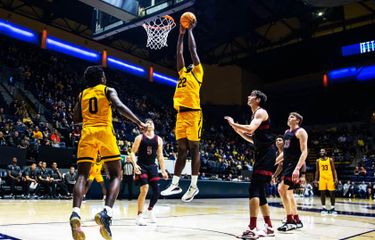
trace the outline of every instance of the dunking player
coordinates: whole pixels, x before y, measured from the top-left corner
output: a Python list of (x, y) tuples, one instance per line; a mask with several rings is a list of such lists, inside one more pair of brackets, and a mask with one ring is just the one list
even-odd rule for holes
[(189, 65), (186, 69), (183, 54), (183, 41), (186, 30), (180, 26), (180, 32), (177, 45), (177, 69), (179, 77), (174, 96), (174, 107), (177, 111), (176, 127), (175, 132), (178, 145), (178, 154), (171, 185), (161, 193), (162, 197), (180, 193), (183, 191), (179, 186), (180, 175), (185, 166), (188, 149), (192, 157), (192, 172), (191, 183), (189, 189), (182, 197), (182, 201), (189, 202), (193, 200), (194, 196), (198, 194), (199, 190), (197, 186), (198, 173), (200, 168), (200, 162), (199, 145), (201, 137), (203, 118), (200, 103), (200, 90), (203, 79), (203, 69), (198, 56), (196, 44), (193, 33), (193, 28), (197, 25), (194, 22), (188, 30), (188, 41), (189, 49), (193, 64)]
[[(321, 201), (323, 209), (322, 208), (321, 214), (325, 215), (328, 214), (337, 215), (337, 212), (335, 210), (335, 186), (338, 182), (337, 174), (336, 171), (333, 159), (327, 156), (327, 153), (325, 149), (320, 149), (320, 158), (316, 162), (315, 185), (319, 182), (319, 189), (321, 196)], [(331, 204), (331, 208), (328, 212), (325, 203), (326, 198), (326, 193), (327, 189), (330, 195)]]
[(101, 161), (101, 157), (98, 153), (98, 155), (95, 162), (92, 165), (89, 175), (86, 185), (85, 195), (86, 195), (94, 179), (96, 180), (96, 182), (100, 184), (102, 190), (103, 196), (104, 201), (106, 197), (106, 188), (104, 182), (103, 176), (102, 175), (103, 161)]
[[(140, 193), (138, 197), (138, 213), (136, 221), (137, 225), (143, 226), (148, 225), (143, 216), (144, 208), (144, 204), (148, 191), (150, 185), (152, 189), (152, 194), (146, 215), (150, 220), (150, 222), (155, 223), (156, 219), (153, 209), (159, 197), (160, 191), (159, 185), (158, 183), (160, 179), (158, 172), (158, 166), (154, 163), (157, 156), (162, 175), (165, 180), (169, 179), (167, 172), (166, 174), (163, 153), (163, 140), (159, 136), (154, 133), (154, 122), (150, 119), (146, 119), (147, 131), (143, 134), (137, 136), (133, 144), (130, 156), (132, 162), (135, 167), (136, 180), (140, 186)], [(139, 155), (136, 164), (135, 160), (135, 154)]]
[(283, 160), (283, 168), (281, 176), (282, 181), (279, 185), (278, 190), (282, 200), (287, 218), (286, 222), (277, 229), (280, 231), (289, 231), (298, 228), (302, 228), (303, 226), (302, 222), (301, 222), (297, 213), (296, 204), (293, 193), (293, 189), (297, 187), (300, 180), (300, 170), (305, 165), (305, 161), (308, 153), (307, 144), (308, 135), (306, 131), (299, 126), (302, 124), (303, 118), (298, 112), (293, 112), (289, 114), (287, 123), (290, 129), (285, 132), (283, 139), (284, 139), (283, 153), (278, 156), (276, 161), (277, 163)]
[(99, 151), (102, 161), (106, 164), (110, 177), (108, 190), (104, 209), (95, 216), (95, 221), (100, 227), (100, 232), (104, 239), (112, 239), (112, 234), (110, 228), (113, 210), (111, 210), (118, 195), (121, 179), (121, 171), (120, 154), (113, 131), (112, 120), (112, 112), (111, 105), (115, 106), (120, 114), (124, 116), (136, 124), (142, 129), (147, 126), (142, 122), (121, 102), (115, 89), (106, 86), (106, 78), (103, 69), (99, 66), (90, 66), (85, 70), (84, 77), (89, 87), (80, 93), (78, 101), (74, 108), (73, 119), (75, 123), (83, 122), (83, 126), (81, 136), (78, 147), (77, 159), (78, 167), (78, 177), (74, 187), (73, 198), (73, 211), (70, 217), (70, 222), (73, 239), (78, 240), (85, 239), (85, 235), (81, 228), (80, 208), (85, 190), (85, 187), (90, 170)]
[[(250, 220), (249, 229), (243, 233), (241, 237), (244, 239), (257, 239), (258, 237), (269, 236), (273, 236), (274, 232), (270, 218), (270, 211), (266, 197), (266, 186), (270, 181), (273, 173), (276, 156), (276, 149), (274, 145), (274, 137), (271, 131), (270, 118), (268, 112), (262, 108), (268, 97), (262, 92), (258, 90), (253, 90), (248, 98), (248, 104), (250, 107), (253, 114), (252, 116), (250, 125), (242, 125), (234, 122), (232, 118), (226, 116), (225, 118), (235, 131), (245, 139), (250, 142), (252, 140), (248, 134), (252, 134), (256, 152), (255, 153), (255, 162), (253, 168), (253, 172), (249, 189), (249, 198)], [(265, 229), (257, 230), (257, 218), (259, 211), (260, 207), (265, 223)]]

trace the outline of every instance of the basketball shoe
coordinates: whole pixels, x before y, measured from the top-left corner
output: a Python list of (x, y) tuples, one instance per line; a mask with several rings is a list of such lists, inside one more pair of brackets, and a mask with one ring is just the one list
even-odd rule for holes
[(199, 192), (199, 189), (196, 187), (190, 186), (188, 190), (182, 197), (182, 201), (185, 202), (191, 202), (194, 198)]
[(75, 212), (72, 212), (71, 216), (70, 217), (70, 223), (72, 234), (73, 239), (76, 240), (85, 240), (85, 235), (83, 231), (81, 229), (81, 219), (79, 215)]
[(296, 224), (292, 223), (286, 223), (284, 224), (278, 228), (276, 229), (279, 231), (284, 231), (282, 232), (290, 231), (296, 229), (297, 229), (297, 228)]
[(161, 192), (161, 195), (164, 196), (169, 196), (181, 193), (182, 191), (182, 189), (177, 185), (179, 184), (171, 184), (168, 188)]
[(259, 237), (258, 233), (255, 227), (253, 230), (249, 229), (243, 232), (241, 236), (237, 237), (245, 240), (251, 240), (260, 238)]
[(267, 224), (266, 225), (265, 223), (264, 228), (260, 229), (257, 231), (257, 235), (260, 237), (271, 237), (275, 236), (274, 229)]
[(148, 218), (150, 223), (156, 223), (157, 221), (157, 219), (155, 215), (153, 210), (147, 210), (146, 213), (146, 218)]
[(335, 216), (337, 216), (337, 210), (336, 212), (334, 208), (330, 209), (332, 210), (328, 210), (328, 214)]
[(103, 210), (95, 215), (95, 221), (100, 227), (100, 232), (103, 238), (107, 240), (111, 240), (112, 238), (112, 234), (110, 228), (110, 226), (112, 222), (112, 218), (108, 216), (107, 211), (105, 208), (104, 210)]
[(138, 214), (136, 220), (136, 225), (141, 226), (146, 226), (147, 224), (146, 220), (144, 218), (142, 213), (140, 214)]

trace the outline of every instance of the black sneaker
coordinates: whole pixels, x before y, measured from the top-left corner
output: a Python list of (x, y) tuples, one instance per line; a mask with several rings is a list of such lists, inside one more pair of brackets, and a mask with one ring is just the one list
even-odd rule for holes
[(85, 235), (81, 228), (81, 219), (79, 215), (75, 212), (72, 212), (71, 216), (70, 217), (70, 223), (72, 234), (74, 240), (85, 240)]
[(295, 222), (296, 228), (298, 229), (303, 228), (303, 224), (302, 221), (298, 221), (300, 222)]
[(293, 230), (297, 228), (296, 224), (292, 223), (286, 223), (284, 224), (277, 229), (278, 231), (282, 231), (284, 232)]
[(107, 240), (111, 240), (112, 238), (112, 234), (110, 228), (111, 223), (112, 225), (112, 218), (108, 216), (106, 209), (103, 210), (95, 215), (95, 221), (100, 227), (100, 232), (103, 238)]

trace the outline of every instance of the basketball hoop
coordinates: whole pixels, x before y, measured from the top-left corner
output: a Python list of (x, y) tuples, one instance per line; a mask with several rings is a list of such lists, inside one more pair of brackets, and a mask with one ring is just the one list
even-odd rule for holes
[(151, 49), (157, 50), (167, 46), (167, 38), (169, 33), (176, 25), (176, 24), (173, 18), (168, 15), (164, 16), (155, 18), (146, 22), (142, 25), (146, 31), (147, 35), (147, 42), (146, 47), (148, 47)]

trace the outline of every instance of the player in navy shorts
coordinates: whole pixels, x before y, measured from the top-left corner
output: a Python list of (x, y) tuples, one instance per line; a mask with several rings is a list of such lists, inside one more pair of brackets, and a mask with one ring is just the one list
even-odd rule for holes
[[(163, 153), (163, 141), (159, 136), (154, 133), (155, 126), (151, 119), (146, 119), (147, 131), (143, 134), (141, 134), (136, 137), (131, 150), (130, 158), (134, 166), (136, 183), (140, 185), (140, 193), (138, 199), (138, 212), (136, 222), (137, 225), (143, 226), (148, 225), (144, 217), (148, 217), (151, 223), (156, 223), (156, 218), (153, 209), (159, 197), (160, 192), (159, 183), (160, 178), (158, 172), (158, 167), (155, 162), (156, 157), (158, 159), (163, 179), (168, 180), (168, 174), (166, 174)], [(152, 190), (152, 194), (148, 208), (146, 213), (144, 213), (144, 204), (148, 191), (150, 185)], [(135, 154), (139, 155), (138, 156), (137, 162), (135, 162)]]

